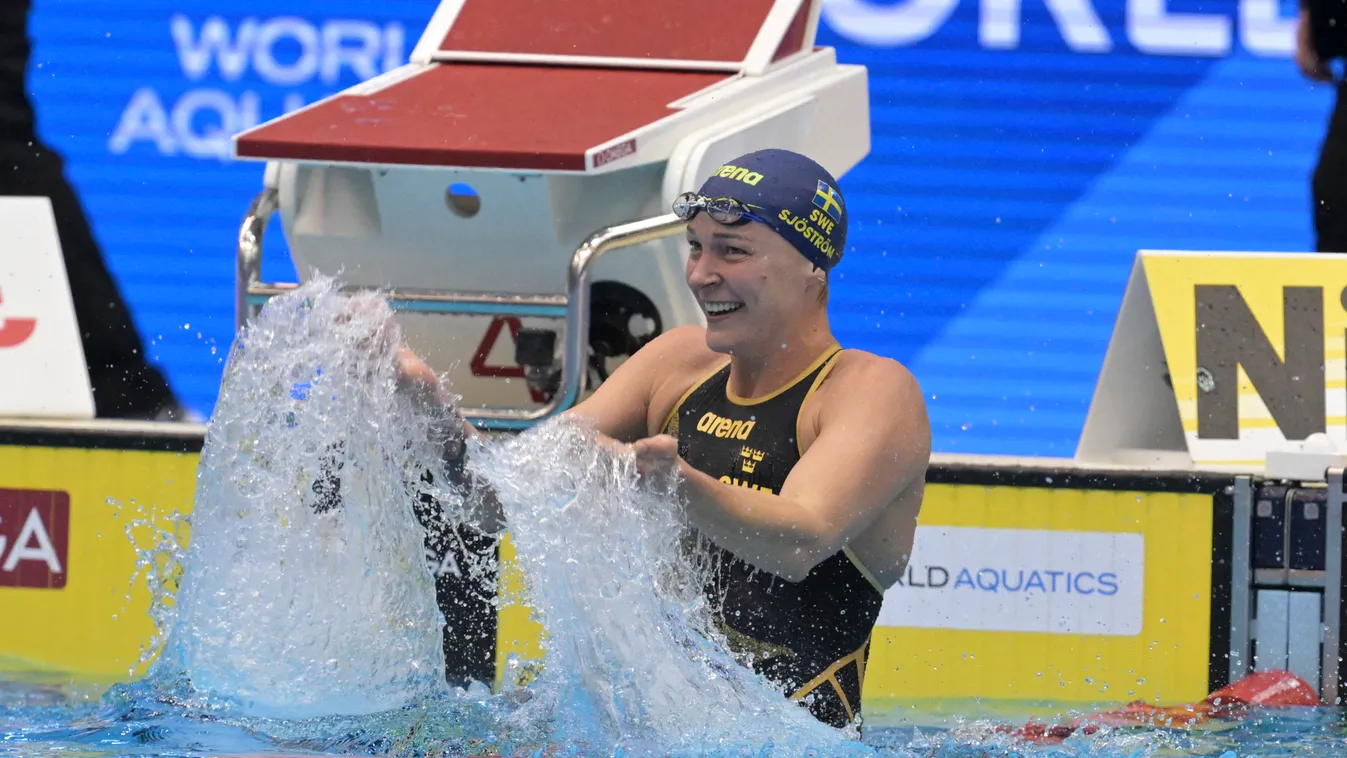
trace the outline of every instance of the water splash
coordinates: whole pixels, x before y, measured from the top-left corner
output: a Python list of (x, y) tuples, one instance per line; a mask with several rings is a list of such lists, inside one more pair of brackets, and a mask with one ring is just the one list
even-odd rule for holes
[(440, 633), (443, 623), (425, 561), (422, 531), (411, 506), (420, 497), (451, 498), (427, 482), (424, 473), (436, 471), (435, 418), (396, 391), (395, 358), (400, 336), (386, 303), (372, 294), (343, 296), (325, 279), (273, 300), (241, 335), (226, 363), (222, 391), (207, 433), (199, 467), (190, 546), (169, 637), (151, 674), (165, 681), (185, 675), (196, 693), (229, 700), (244, 712), (274, 717), (372, 713), (395, 708), (445, 689)]
[(124, 533), (134, 547), (136, 555), (135, 570), (130, 582), (131, 588), (143, 578), (152, 601), (148, 611), (154, 631), (129, 670), (131, 677), (143, 672), (160, 654), (174, 620), (177, 594), (187, 556), (187, 549), (190, 539), (190, 516), (176, 509), (159, 519), (153, 511), (140, 506), (132, 499), (128, 506), (109, 498), (108, 503), (124, 515)]
[(202, 457), (188, 552), (181, 548), (185, 522), (132, 520), (127, 533), (148, 525), (140, 569), (157, 597), (153, 617), (166, 639), (148, 677), (132, 686), (115, 688), (98, 704), (58, 706), (56, 689), (0, 691), (0, 749), (35, 756), (170, 756), (294, 751), (401, 756), (568, 755), (759, 756), (1088, 756), (1212, 755), (1235, 747), (1242, 756), (1295, 745), (1297, 754), (1334, 754), (1341, 742), (1339, 717), (1255, 718), (1226, 731), (1104, 730), (1050, 746), (1025, 745), (980, 722), (952, 729), (867, 730), (876, 751), (822, 725), (730, 657), (710, 621), (699, 588), (704, 568), (685, 542), (686, 524), (671, 490), (638, 485), (630, 457), (596, 445), (592, 432), (567, 420), (552, 421), (516, 437), (474, 445), (471, 469), (497, 492), (507, 514), (527, 585), (526, 599), (550, 630), (541, 676), (526, 687), (450, 689), (443, 684), (440, 616), (423, 550), (423, 521), (416, 503), (439, 502), (449, 523), (473, 516), (459, 494), (436, 485), (445, 419), (434, 409), (416, 405), (396, 391), (393, 358), (400, 336), (385, 304), (375, 296), (342, 296), (321, 278), (271, 302), (234, 347)]
[[(443, 410), (418, 404), (397, 387), (396, 354), (402, 337), (385, 302), (374, 294), (343, 295), (330, 280), (318, 279), (272, 300), (235, 343), (202, 453), (189, 551), (172, 557), (184, 567), (174, 604), (159, 603), (157, 619), (172, 626), (150, 676), (162, 699), (217, 720), (227, 718), (293, 745), (361, 744), (365, 749), (407, 751), (405, 739), (370, 737), (363, 720), (428, 740), (478, 739), (499, 747), (563, 745), (590, 755), (869, 755), (873, 751), (818, 721), (728, 654), (701, 595), (706, 570), (687, 541), (688, 527), (671, 482), (660, 488), (639, 484), (630, 454), (601, 445), (591, 431), (567, 419), (555, 419), (521, 435), (473, 443), (468, 469), (503, 504), (527, 585), (527, 599), (549, 633), (541, 675), (526, 688), (451, 693), (444, 680), (440, 613), (424, 551), (425, 528), (415, 505), (428, 499), (441, 504), (441, 519), (455, 524), (472, 522), (482, 501), (433, 483), (447, 481), (440, 457), (447, 422)], [(166, 589), (172, 570), (161, 538), (155, 560), (144, 560), (151, 583)]]
[(600, 445), (592, 431), (563, 417), (473, 452), (473, 469), (491, 485), (508, 516), (519, 561), (524, 567), (529, 600), (549, 634), (543, 675), (531, 687), (536, 695), (514, 718), (516, 723), (548, 724), (552, 738), (607, 754), (640, 755), (815, 755), (873, 754), (871, 750), (818, 721), (730, 655), (713, 624), (701, 591), (707, 568), (687, 538), (688, 527), (671, 481), (663, 488), (638, 484), (633, 458)]

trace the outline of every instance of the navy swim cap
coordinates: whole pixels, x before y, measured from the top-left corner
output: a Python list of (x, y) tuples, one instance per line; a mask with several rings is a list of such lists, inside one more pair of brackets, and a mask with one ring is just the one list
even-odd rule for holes
[(834, 177), (818, 163), (799, 153), (781, 149), (764, 149), (741, 156), (716, 169), (700, 188), (699, 193), (710, 198), (729, 197), (741, 202), (816, 266), (828, 271), (840, 261), (846, 241), (847, 221), (845, 202)]

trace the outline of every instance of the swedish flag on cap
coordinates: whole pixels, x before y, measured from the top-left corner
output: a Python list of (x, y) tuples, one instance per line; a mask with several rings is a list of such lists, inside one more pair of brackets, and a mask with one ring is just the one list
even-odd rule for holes
[(835, 221), (841, 221), (842, 209), (839, 193), (823, 180), (819, 180), (813, 201), (815, 205), (821, 208)]
[(764, 149), (738, 157), (715, 169), (698, 192), (706, 198), (729, 197), (747, 205), (758, 219), (775, 231), (818, 267), (829, 270), (840, 261), (845, 247), (847, 227), (846, 204), (835, 178), (817, 162), (796, 152), (779, 149)]

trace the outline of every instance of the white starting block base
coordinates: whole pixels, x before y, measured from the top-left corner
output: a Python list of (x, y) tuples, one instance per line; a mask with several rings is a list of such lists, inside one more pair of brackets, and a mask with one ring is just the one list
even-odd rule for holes
[[(526, 384), (507, 336), (522, 327), (553, 331), (559, 345), (568, 344), (566, 303), (581, 302), (573, 274), (577, 251), (601, 231), (668, 217), (674, 197), (697, 186), (734, 156), (771, 146), (805, 152), (838, 177), (865, 157), (870, 145), (867, 81), (864, 67), (838, 65), (833, 50), (813, 45), (822, 0), (742, 0), (718, 10), (716, 34), (707, 19), (676, 4), (635, 5), (614, 0), (557, 3), (550, 0), (444, 0), (431, 20), (408, 65), (236, 136), (235, 157), (268, 162), (267, 180), (301, 279), (320, 272), (349, 285), (495, 297), (493, 307), (474, 307), (467, 296), (399, 316), (409, 345), (449, 380), (468, 408), (539, 409), (546, 400)], [(663, 234), (594, 260), (585, 273), (595, 298), (576, 330), (595, 350), (601, 332), (627, 347), (615, 361), (654, 337), (628, 325), (655, 326), (661, 331), (705, 321), (685, 282), (686, 245), (679, 234)], [(502, 312), (498, 301), (513, 295), (561, 305)], [(247, 220), (239, 254), (255, 259)], [(267, 280), (256, 272), (241, 275), (240, 290), (248, 288)], [(563, 377), (578, 370), (560, 349)]]

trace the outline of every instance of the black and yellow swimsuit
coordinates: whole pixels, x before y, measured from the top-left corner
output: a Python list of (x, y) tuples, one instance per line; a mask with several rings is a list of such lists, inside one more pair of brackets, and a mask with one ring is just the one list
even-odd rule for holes
[[(712, 546), (713, 575), (706, 590), (735, 655), (750, 659), (754, 670), (786, 688), (793, 699), (802, 700), (817, 718), (836, 727), (844, 726), (858, 716), (870, 635), (882, 605), (883, 590), (852, 553), (845, 548), (817, 565), (802, 581), (793, 583), (754, 568), (723, 549)], [(728, 484), (779, 494), (792, 468), (801, 457), (798, 429), (800, 409), (834, 366), (842, 348), (834, 345), (786, 387), (760, 398), (739, 398), (730, 391), (728, 364), (690, 388), (667, 416), (663, 431), (677, 438), (680, 455), (693, 467)]]

